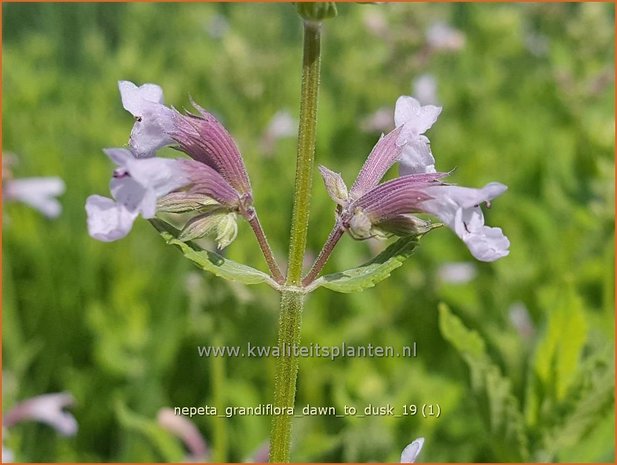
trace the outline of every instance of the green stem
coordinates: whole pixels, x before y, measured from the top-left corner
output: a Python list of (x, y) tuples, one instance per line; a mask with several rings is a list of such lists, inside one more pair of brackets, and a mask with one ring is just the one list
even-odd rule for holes
[(276, 365), (274, 404), (275, 409), (281, 411), (273, 416), (270, 449), (270, 462), (279, 463), (288, 463), (290, 459), (291, 435), (293, 412), (295, 402), (296, 384), (299, 362), (295, 348), (299, 345), (304, 293), (297, 290), (284, 289), (281, 295), (281, 310), (279, 320), (279, 335), (278, 344), (279, 354)]
[(270, 462), (285, 463), (290, 462), (291, 433), (299, 360), (294, 349), (299, 345), (304, 293), (301, 287), (301, 279), (309, 217), (311, 186), (313, 171), (320, 64), (320, 22), (304, 21), (304, 47), (300, 115), (294, 199), (289, 256), (289, 264), (285, 286), (281, 290), (278, 345), (279, 355), (276, 365), (274, 405), (279, 414), (273, 416), (270, 446)]
[(295, 193), (292, 220), (291, 237), (289, 253), (289, 265), (287, 279), (287, 285), (300, 285), (308, 226), (315, 146), (316, 120), (320, 67), (320, 23), (304, 21), (304, 45), (303, 68), (298, 144), (296, 170)]

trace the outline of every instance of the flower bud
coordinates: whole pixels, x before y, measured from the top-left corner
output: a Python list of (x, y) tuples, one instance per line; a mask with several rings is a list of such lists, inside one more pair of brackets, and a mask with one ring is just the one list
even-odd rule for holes
[(181, 191), (183, 192), (173, 192), (159, 199), (157, 203), (157, 212), (172, 213), (184, 213), (197, 211), (201, 212), (216, 207), (220, 207), (219, 202), (203, 194), (187, 192)]
[(364, 213), (362, 209), (358, 208), (354, 213), (349, 222), (348, 230), (351, 236), (355, 239), (368, 239), (374, 235), (372, 230), (373, 226), (371, 221), (369, 217)]
[(337, 16), (337, 10), (334, 2), (296, 2), (298, 14), (304, 19), (310, 21), (320, 21)]
[(208, 236), (215, 236), (215, 240), (219, 248), (222, 249), (229, 245), (237, 237), (237, 230), (236, 213), (221, 210), (197, 216), (188, 221), (178, 239), (184, 242)]
[(320, 165), (319, 170), (322, 176), (328, 193), (332, 200), (339, 205), (344, 206), (347, 202), (349, 198), (348, 190), (346, 185), (340, 174), (332, 171), (325, 167)]

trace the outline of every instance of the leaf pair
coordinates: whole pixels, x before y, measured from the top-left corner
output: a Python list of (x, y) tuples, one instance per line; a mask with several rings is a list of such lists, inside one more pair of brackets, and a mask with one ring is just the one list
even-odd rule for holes
[[(400, 266), (414, 251), (418, 243), (418, 236), (409, 236), (399, 239), (370, 261), (356, 268), (323, 276), (316, 280), (304, 289), (308, 293), (320, 287), (324, 287), (337, 292), (346, 293), (357, 292), (374, 286), (381, 281), (389, 277), (391, 272)], [(204, 250), (192, 242), (183, 242), (178, 239), (180, 232), (172, 226), (165, 222), (157, 219), (149, 220), (168, 244), (177, 246), (186, 257), (204, 270), (226, 279), (249, 285), (265, 283), (278, 290), (282, 287), (272, 279), (268, 274), (251, 267), (226, 258), (214, 252)]]

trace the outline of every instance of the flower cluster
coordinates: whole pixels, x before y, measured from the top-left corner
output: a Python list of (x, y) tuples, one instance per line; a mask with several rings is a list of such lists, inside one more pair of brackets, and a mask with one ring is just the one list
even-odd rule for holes
[[(491, 262), (509, 254), (509, 242), (500, 228), (486, 227), (480, 206), (483, 202), (490, 206), (490, 201), (501, 194), (507, 189), (505, 185), (495, 182), (490, 183), (480, 189), (453, 186), (442, 181), (449, 173), (436, 171), (434, 158), (425, 132), (435, 123), (441, 111), (440, 107), (430, 105), (422, 106), (415, 98), (403, 96), (397, 100), (395, 111), (395, 129), (380, 139), (370, 154), (352, 187), (348, 189), (340, 175), (321, 165), (320, 170), (330, 197), (337, 205), (337, 225), (356, 239), (379, 238), (422, 234), (431, 228), (430, 222), (417, 218), (413, 213), (428, 213), (437, 217), (457, 234), (465, 243), (476, 260)], [(401, 174), (398, 178), (379, 184), (387, 171), (395, 162), (399, 162)]]
[[(88, 228), (91, 236), (102, 241), (114, 241), (127, 235), (136, 217), (153, 218), (158, 212), (194, 214), (184, 226), (180, 240), (190, 240), (209, 235), (214, 236), (220, 248), (224, 248), (235, 239), (237, 232), (236, 215), (240, 214), (250, 220), (254, 216), (251, 187), (242, 158), (231, 136), (215, 117), (194, 103), (197, 114), (181, 113), (164, 105), (162, 88), (154, 84), (145, 84), (139, 87), (129, 81), (120, 81), (119, 85), (123, 106), (135, 119), (127, 148), (112, 148), (103, 150), (116, 165), (110, 184), (112, 198), (93, 195), (87, 199)], [(187, 154), (192, 159), (172, 159), (155, 157), (157, 150), (170, 145)]]

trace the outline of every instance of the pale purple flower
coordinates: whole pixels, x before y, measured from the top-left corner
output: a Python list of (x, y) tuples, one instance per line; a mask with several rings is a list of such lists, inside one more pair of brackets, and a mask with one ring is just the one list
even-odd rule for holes
[(509, 320), (511, 324), (522, 338), (528, 341), (532, 340), (536, 330), (533, 321), (525, 304), (519, 301), (509, 306), (507, 311)]
[[(411, 213), (429, 213), (439, 218), (463, 240), (475, 258), (482, 261), (493, 261), (508, 254), (509, 242), (500, 229), (485, 226), (483, 213), (480, 207), (482, 203), (490, 204), (491, 200), (504, 192), (507, 188), (502, 184), (493, 182), (480, 189), (452, 186), (441, 181), (448, 173), (436, 172), (428, 139), (423, 134), (436, 120), (442, 108), (430, 106), (421, 106), (413, 97), (399, 97), (395, 112), (396, 129), (381, 138), (373, 149), (349, 191), (340, 175), (324, 167), (319, 167), (328, 192), (337, 205), (337, 222), (341, 228), (357, 239), (376, 237), (418, 235), (431, 229), (431, 224), (416, 217)], [(396, 161), (400, 162), (402, 175), (395, 179), (379, 184), (386, 172)]]
[(400, 460), (400, 463), (415, 463), (417, 457), (421, 451), (424, 443), (424, 438), (418, 438), (407, 446), (405, 448), (402, 452)]
[(170, 128), (172, 111), (163, 105), (163, 91), (159, 85), (148, 83), (138, 86), (129, 81), (118, 81), (123, 107), (136, 118), (129, 141), (129, 145), (136, 157), (141, 158), (152, 157), (157, 150), (173, 142), (168, 133)]
[(422, 106), (414, 97), (402, 96), (396, 101), (395, 114), (395, 125), (402, 128), (396, 144), (403, 147), (400, 162), (400, 171), (401, 175), (421, 173), (435, 173), (435, 162), (430, 147), (430, 141), (424, 134), (436, 121), (443, 108), (432, 105)]
[(52, 393), (38, 396), (31, 398), (20, 403), (13, 407), (4, 418), (3, 422), (4, 426), (9, 427), (25, 421), (35, 421), (47, 424), (52, 427), (60, 434), (64, 436), (74, 436), (79, 428), (76, 419), (70, 414), (64, 411), (63, 408), (74, 406), (74, 399), (69, 393)]
[(130, 150), (118, 148), (112, 148), (103, 150), (117, 166), (114, 171), (110, 186), (111, 193), (114, 200), (96, 195), (88, 197), (86, 204), (86, 209), (88, 216), (88, 227), (90, 235), (96, 239), (107, 242), (116, 240), (126, 236), (132, 227), (133, 222), (140, 213), (144, 218), (154, 218), (156, 211), (157, 199), (189, 183), (189, 177), (180, 160), (154, 158), (137, 159)]
[(172, 409), (168, 408), (161, 408), (157, 415), (157, 421), (160, 426), (182, 440), (189, 452), (186, 462), (207, 462), (209, 459), (209, 452), (207, 443), (194, 423), (182, 415), (176, 415)]
[(266, 131), (268, 135), (276, 140), (277, 139), (288, 137), (292, 137), (296, 135), (298, 130), (298, 122), (288, 111), (280, 110), (275, 113), (270, 122)]
[(507, 190), (506, 186), (497, 182), (492, 182), (480, 189), (452, 186), (432, 186), (427, 189), (426, 193), (434, 198), (422, 202), (422, 210), (436, 216), (455, 232), (465, 243), (474, 257), (481, 261), (494, 261), (509, 254), (509, 240), (504, 235), (501, 228), (485, 226), (483, 213), (479, 205), (483, 203), (490, 205), (490, 201)]
[(466, 40), (465, 35), (459, 30), (443, 22), (438, 22), (431, 25), (426, 32), (426, 39), (429, 46), (433, 49), (447, 51), (458, 51), (464, 47)]
[[(113, 199), (93, 195), (87, 200), (88, 226), (91, 236), (103, 241), (113, 241), (125, 236), (130, 231), (133, 222), (139, 214), (145, 218), (153, 218), (157, 212), (176, 213), (193, 213), (197, 215), (188, 220), (179, 238), (185, 241), (209, 235), (214, 235), (219, 247), (223, 248), (236, 238), (237, 230), (236, 215), (241, 214), (250, 221), (254, 218), (251, 187), (243, 160), (232, 137), (215, 117), (194, 103), (199, 115), (184, 114), (163, 105), (163, 90), (155, 84), (136, 85), (128, 81), (119, 81), (123, 107), (137, 118), (129, 142), (129, 149), (110, 149), (105, 152), (118, 165), (110, 185)], [(168, 145), (173, 145), (194, 160), (154, 158), (155, 151)]]
[(262, 150), (266, 155), (270, 155), (274, 150), (276, 142), (280, 139), (296, 136), (298, 129), (298, 123), (287, 110), (279, 110), (274, 115), (270, 121), (263, 135), (261, 142)]
[(34, 208), (49, 218), (55, 218), (59, 216), (62, 210), (61, 205), (55, 197), (64, 193), (65, 189), (65, 184), (62, 179), (55, 177), (31, 177), (33, 178), (11, 179), (5, 180), (3, 184), (3, 194), (5, 200), (20, 201)]
[(414, 97), (423, 105), (436, 105), (440, 102), (437, 96), (437, 80), (432, 74), (426, 73), (417, 77), (412, 83)]
[(477, 270), (475, 264), (470, 262), (453, 262), (451, 263), (446, 263), (439, 267), (438, 274), (440, 280), (446, 283), (455, 284), (464, 284), (473, 280), (477, 274)]
[(269, 451), (270, 453), (269, 441), (265, 441), (259, 446), (257, 450), (255, 450), (250, 458), (245, 463), (268, 463), (269, 459)]
[(369, 114), (360, 121), (360, 129), (365, 132), (382, 132), (391, 130), (394, 126), (394, 122), (391, 107), (381, 107), (373, 113)]

